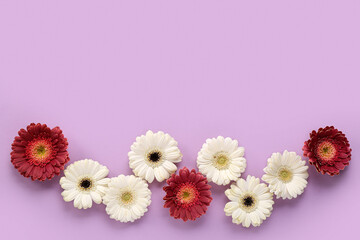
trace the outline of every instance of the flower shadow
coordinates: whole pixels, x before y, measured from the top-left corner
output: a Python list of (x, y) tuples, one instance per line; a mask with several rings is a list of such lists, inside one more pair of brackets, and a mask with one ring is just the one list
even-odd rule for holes
[(299, 204), (301, 201), (301, 199), (305, 197), (307, 193), (306, 188), (305, 190), (301, 195), (296, 197), (297, 198), (290, 199), (286, 199), (278, 198), (278, 200), (274, 194), (274, 203), (273, 207), (274, 209), (279, 208), (292, 208)]
[(11, 180), (12, 182), (17, 184), (25, 190), (30, 192), (33, 193), (33, 191), (46, 191), (53, 188), (58, 184), (61, 177), (61, 174), (60, 176), (56, 176), (50, 180), (40, 181), (36, 180), (36, 181), (31, 180), (31, 178), (27, 178), (21, 175), (14, 167), (11, 163), (7, 165), (12, 169), (8, 169), (11, 173)]
[(327, 174), (324, 175), (316, 171), (315, 167), (314, 167), (310, 165), (308, 170), (309, 174), (309, 178), (308, 181), (311, 182), (312, 186), (323, 189), (326, 188), (333, 188), (338, 185), (342, 185), (342, 182), (346, 181), (345, 179), (349, 177), (349, 167), (345, 167), (345, 169), (341, 171), (339, 175), (331, 176)]
[(231, 184), (231, 183), (227, 185), (218, 185), (212, 182), (208, 184), (210, 184), (211, 185), (211, 189), (210, 189), (212, 193), (213, 197), (215, 195), (221, 195), (225, 196), (225, 191), (230, 188)]
[(97, 204), (93, 202), (93, 204), (91, 208), (87, 209), (78, 209), (74, 207), (73, 202), (74, 201), (68, 202), (63, 201), (62, 197), (60, 196), (59, 200), (59, 204), (62, 204), (63, 206), (63, 212), (69, 215), (68, 217), (71, 218), (78, 219), (82, 220), (81, 219), (89, 218), (91, 216), (95, 216), (96, 214), (96, 218), (99, 214), (99, 212), (105, 212), (103, 204)]

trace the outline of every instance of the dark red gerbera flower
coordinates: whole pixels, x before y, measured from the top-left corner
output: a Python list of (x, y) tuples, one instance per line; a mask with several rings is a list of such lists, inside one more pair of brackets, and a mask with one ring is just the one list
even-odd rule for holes
[(326, 173), (332, 176), (336, 175), (348, 165), (351, 158), (351, 151), (350, 145), (345, 135), (340, 131), (336, 129), (332, 126), (330, 127), (328, 126), (324, 128), (320, 128), (317, 132), (314, 129), (310, 135), (310, 139), (306, 141), (303, 148), (304, 156), (309, 158), (309, 163), (315, 166), (316, 170), (324, 174)]
[(64, 169), (64, 165), (69, 161), (69, 155), (67, 151), (68, 142), (67, 141), (59, 127), (51, 129), (45, 124), (37, 124), (31, 123), (27, 128), (27, 130), (22, 129), (18, 132), (19, 136), (16, 136), (12, 146), (11, 161), (16, 169), (25, 177), (31, 177), (32, 180), (38, 180), (43, 181), (46, 179), (52, 179), (55, 175), (59, 175), (60, 171)]
[(163, 188), (167, 195), (163, 198), (165, 201), (164, 208), (170, 208), (170, 215), (177, 219), (181, 218), (185, 221), (190, 220), (194, 220), (207, 212), (207, 208), (212, 200), (210, 188), (212, 187), (208, 183), (207, 178), (202, 175), (201, 173), (197, 173), (194, 169), (190, 171), (185, 167), (179, 171), (179, 175), (173, 174), (167, 181), (168, 186), (166, 186)]

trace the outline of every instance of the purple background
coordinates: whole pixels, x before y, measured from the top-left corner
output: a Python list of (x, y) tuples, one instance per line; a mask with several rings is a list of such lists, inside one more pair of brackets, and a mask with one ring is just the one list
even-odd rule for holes
[[(1, 239), (90, 239), (189, 239), (196, 238), (231, 239), (314, 239), (354, 238), (353, 234), (358, 232), (359, 198), (359, 126), (360, 2), (355, 0), (351, 1), (308, 0), (304, 1), (212, 1), (208, 0), (158, 1), (33, 1), (0, 0), (0, 176), (1, 184), (0, 213)], [(177, 140), (184, 157), (179, 167), (195, 168), (197, 154), (206, 138), (222, 135), (236, 139), (245, 147), (248, 166), (243, 176), (250, 174), (261, 178), (268, 157), (274, 152), (288, 150), (302, 154), (301, 149), (311, 130), (328, 125), (334, 125), (346, 133), (353, 149), (353, 156), (350, 166), (337, 177), (321, 176), (310, 166), (308, 187), (302, 196), (294, 200), (276, 200), (273, 213), (259, 228), (245, 228), (233, 224), (223, 211), (226, 200), (224, 193), (226, 187), (213, 186), (213, 201), (206, 215), (195, 222), (183, 222), (169, 217), (168, 209), (163, 209), (163, 183), (151, 183), (152, 201), (148, 214), (133, 224), (125, 224), (111, 220), (105, 212), (105, 205), (97, 205), (89, 210), (79, 210), (62, 200), (58, 177), (47, 183), (34, 182), (19, 175), (10, 162), (10, 146), (18, 130), (32, 122), (46, 123), (52, 127), (59, 125), (68, 139), (71, 162), (85, 158), (92, 158), (109, 167), (111, 178), (120, 174), (131, 174), (128, 164), (127, 153), (136, 136), (143, 134), (149, 129), (166, 131)]]

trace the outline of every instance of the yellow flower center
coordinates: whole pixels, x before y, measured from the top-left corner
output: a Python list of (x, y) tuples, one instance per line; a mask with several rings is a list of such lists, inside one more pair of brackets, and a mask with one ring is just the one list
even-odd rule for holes
[(285, 168), (281, 168), (278, 173), (278, 176), (281, 181), (285, 183), (290, 182), (292, 179), (293, 175), (291, 171)]
[(190, 193), (188, 192), (183, 192), (183, 198), (186, 199), (190, 196)]
[(336, 155), (337, 151), (335, 147), (331, 142), (326, 141), (319, 144), (319, 146), (317, 148), (317, 153), (320, 158), (325, 161), (328, 161), (333, 159)]
[(176, 195), (176, 198), (177, 202), (183, 206), (191, 206), (195, 204), (199, 197), (199, 193), (194, 184), (190, 183), (184, 183), (186, 184), (182, 184)]
[(131, 192), (124, 192), (123, 194), (122, 192), (120, 199), (121, 197), (121, 201), (125, 204), (128, 204), (132, 202), (133, 198), (133, 196)]
[(41, 145), (40, 145), (38, 146), (37, 146), (35, 150), (38, 156), (44, 156), (46, 152), (46, 150), (45, 146)]
[(52, 159), (54, 152), (51, 141), (48, 139), (36, 139), (29, 143), (27, 147), (26, 152), (27, 157), (33, 162), (44, 165)]
[(221, 152), (214, 155), (214, 164), (216, 168), (220, 170), (220, 169), (224, 169), (228, 167), (229, 163), (229, 159), (227, 155), (225, 153)]

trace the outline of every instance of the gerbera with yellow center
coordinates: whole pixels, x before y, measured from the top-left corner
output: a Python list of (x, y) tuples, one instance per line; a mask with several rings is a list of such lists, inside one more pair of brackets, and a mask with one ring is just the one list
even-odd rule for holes
[(91, 208), (93, 201), (98, 204), (102, 203), (102, 198), (104, 195), (108, 183), (110, 179), (105, 177), (108, 175), (109, 171), (107, 167), (102, 165), (97, 162), (90, 159), (86, 159), (77, 161), (67, 167), (64, 172), (64, 176), (60, 180), (60, 185), (64, 190), (62, 193), (63, 199), (67, 202), (74, 201), (74, 207), (80, 209), (84, 209)]
[(297, 196), (302, 194), (304, 190), (307, 185), (308, 172), (307, 171), (309, 166), (305, 166), (306, 162), (301, 159), (301, 157), (294, 152), (289, 152), (285, 150), (283, 154), (279, 153), (273, 153), (271, 157), (268, 160), (267, 166), (264, 170), (265, 174), (263, 175), (262, 180), (268, 183), (271, 192), (275, 194), (277, 198), (289, 199), (296, 198)]
[(335, 157), (337, 150), (336, 152), (336, 147), (329, 141), (324, 141), (318, 145), (317, 149), (316, 149), (320, 158), (326, 161), (328, 161)]
[(304, 156), (309, 158), (309, 163), (315, 166), (316, 170), (322, 174), (337, 175), (347, 166), (348, 166), (351, 159), (351, 150), (350, 145), (348, 140), (345, 135), (340, 131), (332, 126), (328, 127), (321, 128), (316, 132), (315, 130), (310, 133), (310, 139), (305, 142), (303, 148)]
[(68, 142), (62, 133), (61, 129), (58, 127), (51, 129), (45, 124), (39, 124), (31, 123), (26, 130), (22, 129), (18, 132), (19, 136), (16, 136), (12, 146), (11, 161), (15, 168), (25, 177), (29, 177), (33, 180), (38, 180), (43, 181), (47, 179), (52, 179), (55, 175), (59, 175), (60, 171), (64, 169), (64, 165), (69, 161), (69, 155), (67, 151)]
[(230, 201), (226, 204), (224, 209), (226, 216), (232, 216), (233, 223), (238, 224), (242, 224), (242, 226), (247, 227), (251, 225), (256, 226), (260, 226), (265, 219), (270, 216), (272, 211), (274, 202), (273, 200), (273, 196), (266, 184), (260, 183), (260, 179), (252, 176), (247, 176), (247, 180), (241, 179), (237, 180), (237, 182), (231, 185), (230, 189), (226, 190), (225, 193)]
[(210, 188), (211, 188), (206, 179), (201, 173), (197, 173), (194, 169), (190, 171), (185, 167), (179, 171), (179, 175), (173, 174), (167, 181), (168, 186), (166, 186), (163, 188), (167, 195), (164, 198), (165, 202), (164, 207), (169, 209), (170, 215), (177, 219), (181, 219), (184, 221), (191, 220), (195, 220), (205, 213), (212, 200)]
[(152, 131), (147, 131), (146, 135), (141, 136), (136, 138), (136, 142), (132, 143), (131, 150), (128, 154), (129, 158), (129, 166), (133, 171), (135, 175), (140, 177), (144, 179), (150, 183), (155, 179), (160, 182), (164, 180), (169, 178), (171, 174), (175, 172), (177, 168), (175, 164), (181, 161), (182, 155), (180, 151), (177, 146), (177, 143), (170, 135), (160, 131), (154, 134)]
[(197, 200), (199, 196), (199, 192), (196, 188), (194, 184), (195, 183), (182, 183), (180, 187), (178, 192), (176, 195), (177, 200), (178, 198), (178, 202), (184, 206), (188, 206), (197, 201)]
[(148, 211), (148, 207), (151, 202), (151, 192), (148, 187), (148, 185), (142, 178), (136, 177), (132, 175), (128, 176), (122, 175), (117, 176), (119, 177), (112, 178), (108, 185), (108, 188), (105, 194), (104, 199), (104, 203), (106, 206), (106, 211), (111, 218), (118, 221), (123, 222), (133, 222), (138, 219), (142, 217), (144, 213)]
[(219, 185), (225, 185), (230, 183), (230, 181), (234, 181), (240, 177), (242, 172), (244, 172), (246, 167), (246, 160), (244, 157), (244, 153), (245, 149), (242, 147), (238, 147), (238, 142), (229, 138), (225, 138), (221, 136), (215, 138), (207, 139), (205, 144), (203, 144), (202, 148), (198, 154), (197, 163), (200, 172), (204, 174), (209, 180)]

